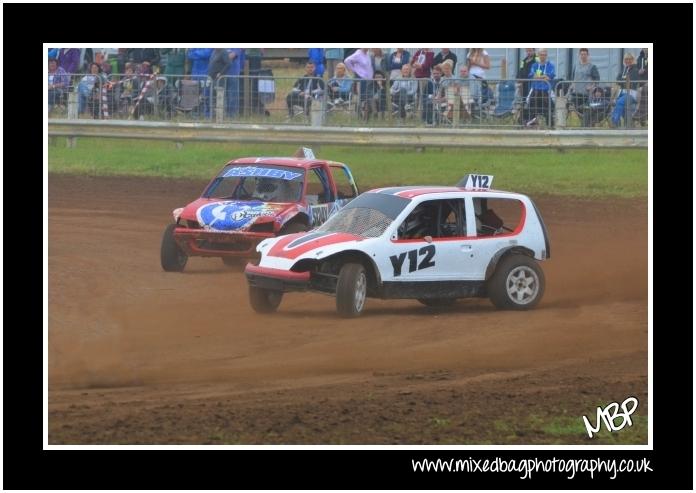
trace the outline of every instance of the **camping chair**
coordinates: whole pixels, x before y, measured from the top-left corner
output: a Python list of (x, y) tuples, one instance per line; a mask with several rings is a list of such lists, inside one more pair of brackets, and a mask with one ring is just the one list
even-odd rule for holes
[(647, 125), (648, 115), (648, 84), (647, 82), (641, 86), (638, 91), (638, 101), (636, 109), (632, 117), (633, 121), (643, 126)]
[(198, 109), (200, 102), (199, 92), (200, 90), (200, 86), (198, 81), (183, 79), (178, 82), (179, 101), (175, 108), (178, 113), (190, 113)]

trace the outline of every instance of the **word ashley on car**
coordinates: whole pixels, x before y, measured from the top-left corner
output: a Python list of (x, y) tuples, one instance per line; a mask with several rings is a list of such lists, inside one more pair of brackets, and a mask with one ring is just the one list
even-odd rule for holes
[(536, 262), (550, 258), (549, 238), (541, 216), (533, 201), (525, 195), (490, 189), (493, 175), (466, 175), (455, 187), (413, 186), (375, 189), (361, 195), (348, 204), (322, 226), (308, 233), (294, 234), (261, 242), (257, 248), (261, 255), (259, 265), (247, 264), (245, 271), (249, 286), (250, 304), (259, 313), (273, 312), (278, 308), (284, 292), (310, 290), (335, 295), (338, 314), (347, 317), (358, 316), (363, 310), (367, 297), (390, 299), (416, 299), (428, 307), (450, 306), (457, 298), (487, 297), (500, 309), (526, 310), (536, 306), (543, 296), (545, 285), (544, 273)]
[(256, 256), (255, 248), (260, 241), (278, 236), (307, 231), (322, 224), (359, 193), (349, 167), (342, 163), (316, 159), (311, 149), (301, 147), (293, 157), (255, 157), (236, 159), (226, 164), (205, 189), (200, 197), (186, 206), (173, 210), (174, 222), (164, 230), (161, 247), (161, 266), (166, 271), (183, 271), (189, 256), (221, 257), (224, 263), (232, 265), (239, 259), (246, 259)]

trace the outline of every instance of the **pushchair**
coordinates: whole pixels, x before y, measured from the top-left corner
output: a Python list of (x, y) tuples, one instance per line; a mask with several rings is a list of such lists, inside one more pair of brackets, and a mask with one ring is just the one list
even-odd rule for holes
[(582, 120), (583, 127), (592, 127), (606, 120), (611, 111), (611, 87), (601, 87), (597, 86), (593, 90), (585, 105), (575, 109)]

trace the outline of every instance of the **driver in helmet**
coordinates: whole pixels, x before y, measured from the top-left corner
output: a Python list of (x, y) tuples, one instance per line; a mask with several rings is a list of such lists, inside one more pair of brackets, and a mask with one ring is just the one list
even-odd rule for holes
[(406, 239), (414, 239), (426, 237), (430, 228), (430, 224), (429, 223), (431, 219), (426, 209), (425, 205), (421, 204), (414, 209), (404, 221), (400, 228), (400, 237)]
[(273, 201), (278, 199), (278, 195), (279, 191), (278, 182), (276, 179), (262, 177), (257, 179), (256, 184), (254, 196), (259, 199), (266, 201)]

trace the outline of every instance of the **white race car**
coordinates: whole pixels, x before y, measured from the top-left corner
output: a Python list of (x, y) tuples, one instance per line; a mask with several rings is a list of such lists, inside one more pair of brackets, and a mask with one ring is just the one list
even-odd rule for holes
[(256, 247), (261, 256), (259, 265), (247, 264), (245, 271), (248, 280), (251, 307), (259, 313), (275, 312), (285, 292), (310, 290), (335, 295), (337, 311), (341, 316), (356, 317), (362, 312), (367, 297), (390, 299), (416, 299), (428, 307), (450, 306), (457, 298), (488, 297), (497, 308), (523, 310), (536, 306), (544, 295), (545, 276), (536, 261), (550, 258), (549, 238), (541, 215), (531, 199), (525, 195), (490, 189), (493, 177), (489, 175), (466, 175), (455, 187), (433, 186), (413, 186), (375, 189), (358, 196), (321, 226), (313, 231), (264, 240)]

